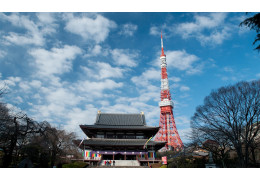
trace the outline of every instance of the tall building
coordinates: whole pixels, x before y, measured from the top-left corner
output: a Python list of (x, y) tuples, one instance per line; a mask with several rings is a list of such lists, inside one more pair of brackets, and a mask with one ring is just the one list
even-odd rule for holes
[(173, 114), (173, 109), (174, 105), (171, 99), (171, 96), (169, 86), (167, 71), (166, 55), (164, 54), (162, 33), (161, 35), (161, 54), (160, 58), (161, 64), (161, 101), (159, 102), (160, 110), (160, 117), (159, 126), (160, 128), (158, 133), (156, 134), (155, 141), (166, 141), (166, 147), (165, 145), (166, 150), (170, 150), (173, 148), (174, 150), (178, 150), (182, 148), (183, 146), (182, 140), (181, 140), (177, 130)]
[(115, 165), (126, 164), (130, 162), (139, 166), (142, 165), (146, 165), (150, 162), (160, 162), (160, 159), (156, 159), (156, 151), (164, 147), (166, 142), (156, 142), (149, 139), (155, 135), (158, 131), (160, 127), (147, 126), (144, 113), (136, 114), (123, 114), (101, 113), (99, 110), (94, 125), (79, 125), (82, 130), (89, 138), (82, 141), (79, 140), (75, 141), (75, 144), (79, 145), (82, 150), (84, 150), (84, 161), (89, 162), (92, 164), (100, 165), (104, 165), (104, 160), (109, 160), (116, 161)]

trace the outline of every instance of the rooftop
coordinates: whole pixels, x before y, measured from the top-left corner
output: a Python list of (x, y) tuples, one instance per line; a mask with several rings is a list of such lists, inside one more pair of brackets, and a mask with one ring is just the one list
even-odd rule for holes
[[(148, 139), (112, 139), (96, 138), (93, 138), (85, 140), (84, 141), (81, 145), (84, 144), (88, 146), (144, 146)], [(166, 142), (162, 141), (163, 142), (159, 142), (153, 141), (152, 140), (147, 143), (148, 146), (164, 146)], [(80, 142), (80, 140), (76, 140), (75, 143), (75, 144), (79, 144)]]
[(94, 125), (100, 125), (117, 126), (145, 126), (146, 124), (145, 117), (143, 113), (137, 114), (128, 114), (110, 113), (104, 113), (98, 112), (96, 119), (96, 121)]

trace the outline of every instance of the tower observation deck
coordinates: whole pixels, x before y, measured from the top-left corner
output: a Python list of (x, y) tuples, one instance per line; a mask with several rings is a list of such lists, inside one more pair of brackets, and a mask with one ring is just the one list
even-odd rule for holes
[(173, 114), (173, 109), (174, 105), (171, 99), (171, 96), (169, 86), (167, 71), (166, 55), (164, 54), (162, 33), (161, 36), (161, 54), (160, 58), (161, 64), (161, 101), (159, 102), (160, 110), (160, 117), (159, 126), (160, 128), (157, 134), (156, 133), (155, 141), (166, 141), (166, 150), (170, 150), (172, 149), (177, 150), (182, 149), (183, 145), (182, 140), (181, 140), (177, 130)]

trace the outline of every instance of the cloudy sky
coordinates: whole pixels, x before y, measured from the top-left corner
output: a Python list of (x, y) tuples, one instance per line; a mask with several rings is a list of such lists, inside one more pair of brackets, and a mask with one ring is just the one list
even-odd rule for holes
[(164, 47), (167, 60), (170, 89), (174, 103), (174, 116), (180, 136), (186, 142), (186, 136), (190, 129), (189, 121), (197, 106), (202, 104), (205, 96), (209, 95), (211, 90), (243, 80), (249, 81), (260, 78), (260, 56), (252, 45), (256, 33), (238, 25), (242, 20), (254, 14), (236, 13), (110, 13), (0, 13), (0, 83), (7, 86), (9, 93), (2, 99), (12, 107), (18, 107), (39, 122), (45, 120), (55, 125), (77, 133), (78, 137), (85, 137), (79, 128), (79, 124), (93, 124), (98, 110), (109, 113), (139, 113), (144, 111), (148, 125), (155, 126), (159, 125), (160, 110), (158, 104), (160, 100), (160, 31), (162, 30), (164, 38)]

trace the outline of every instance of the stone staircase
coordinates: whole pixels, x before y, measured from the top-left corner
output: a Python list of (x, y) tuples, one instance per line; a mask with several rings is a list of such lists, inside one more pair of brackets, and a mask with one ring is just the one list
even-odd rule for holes
[(109, 166), (105, 165), (105, 161), (107, 160), (102, 160), (99, 165), (101, 167), (141, 167), (139, 161), (137, 160), (115, 160), (115, 165), (113, 165), (113, 161), (111, 160), (112, 163)]

